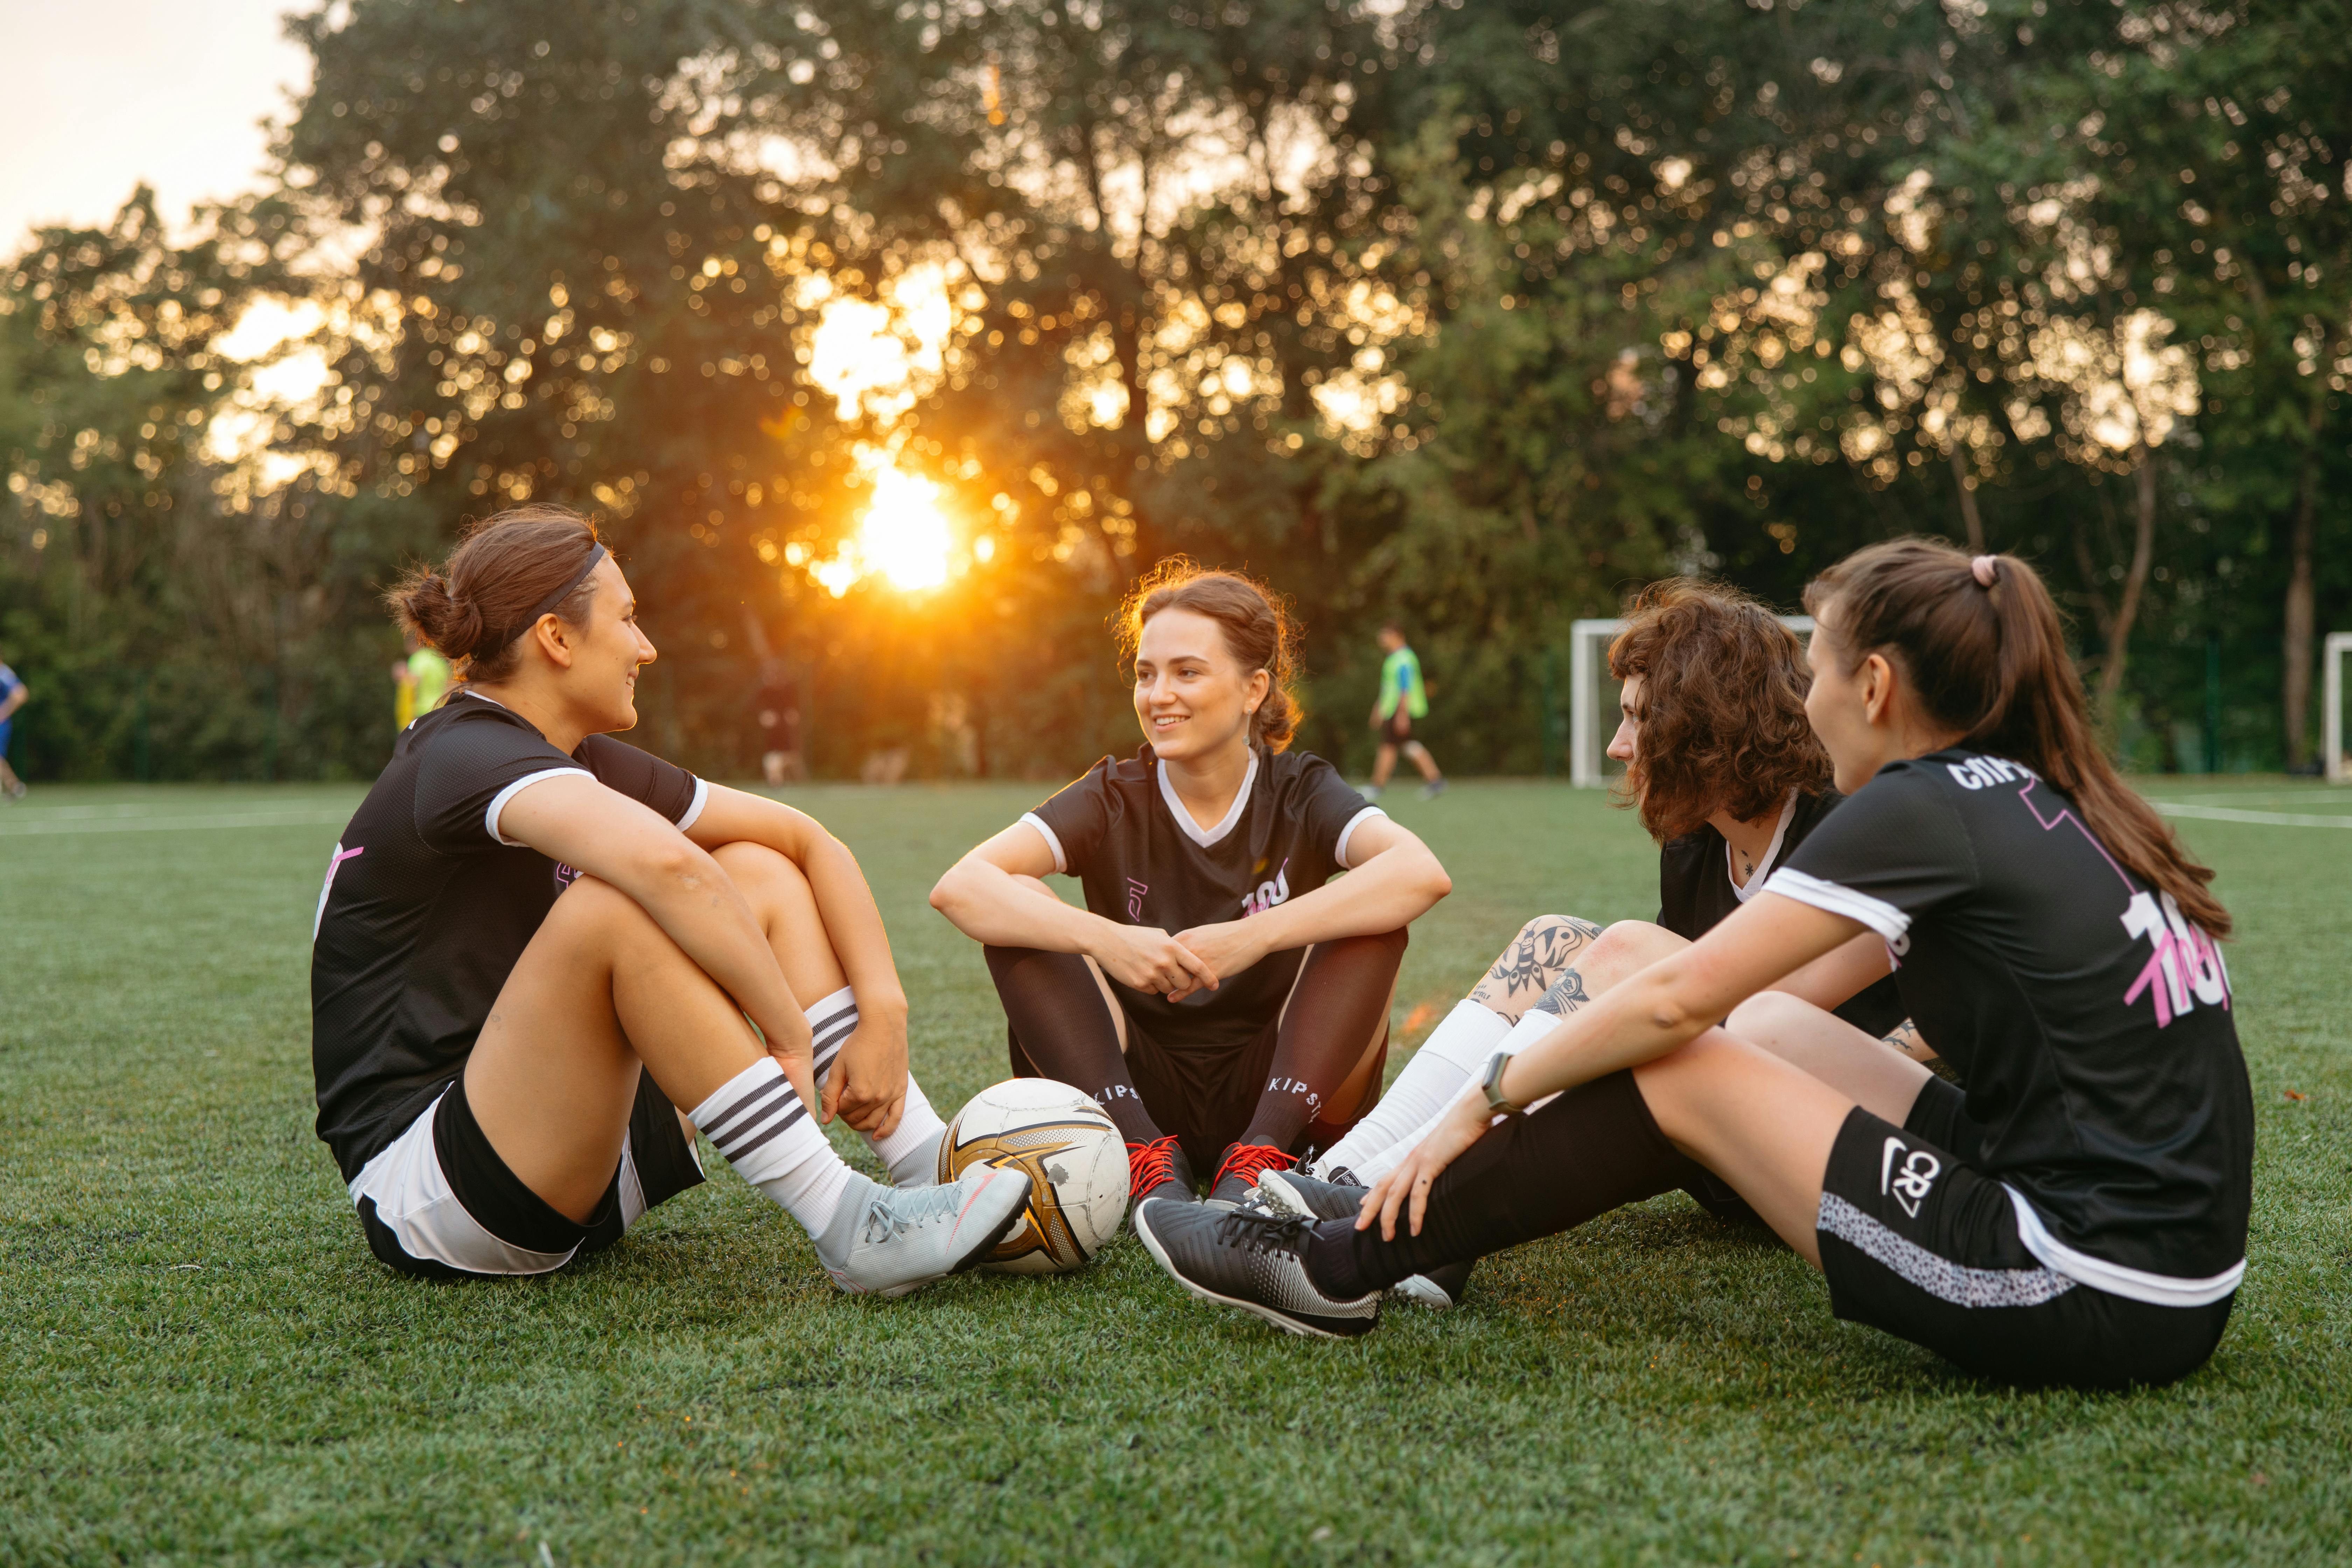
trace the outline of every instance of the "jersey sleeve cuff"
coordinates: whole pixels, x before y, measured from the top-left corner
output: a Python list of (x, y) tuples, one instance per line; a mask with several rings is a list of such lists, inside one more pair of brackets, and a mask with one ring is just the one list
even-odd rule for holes
[(1020, 821), (1034, 827), (1045, 840), (1052, 856), (1055, 874), (1070, 875), (1063, 846), (1053, 829), (1035, 812), (1024, 813)]
[(1824, 880), (1786, 867), (1772, 873), (1763, 889), (1857, 921), (1872, 929), (1890, 943), (1903, 939), (1910, 922), (1909, 915), (1892, 904), (1841, 885)]
[(593, 778), (593, 773), (580, 767), (562, 767), (543, 770), (530, 773), (506, 785), (496, 794), (488, 804), (484, 819), (486, 831), (494, 843), (512, 847), (521, 847), (521, 841), (506, 838), (501, 833), (499, 824), (503, 809), (518, 794), (533, 784), (551, 778), (575, 774)]
[(1353, 868), (1349, 851), (1353, 833), (1368, 819), (1377, 817), (1385, 819), (1387, 813), (1376, 806), (1368, 805), (1349, 818), (1338, 836), (1334, 851), (1335, 862), (1343, 869)]
[(676, 822), (677, 827), (682, 832), (688, 830), (698, 818), (708, 804), (709, 790), (707, 781), (696, 775), (692, 797), (685, 812)]

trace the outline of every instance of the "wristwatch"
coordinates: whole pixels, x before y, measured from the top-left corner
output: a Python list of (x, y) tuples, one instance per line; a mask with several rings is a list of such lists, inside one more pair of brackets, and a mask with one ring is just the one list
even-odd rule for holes
[(1490, 1112), (1507, 1116), (1517, 1116), (1524, 1113), (1525, 1107), (1507, 1100), (1502, 1091), (1502, 1079), (1507, 1064), (1511, 1058), (1510, 1053), (1497, 1051), (1492, 1058), (1483, 1078), (1482, 1086)]

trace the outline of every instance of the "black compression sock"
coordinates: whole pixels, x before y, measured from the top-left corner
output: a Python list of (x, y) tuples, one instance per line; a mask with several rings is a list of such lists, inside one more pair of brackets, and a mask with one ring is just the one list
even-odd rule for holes
[(1661, 1133), (1629, 1070), (1621, 1071), (1568, 1091), (1541, 1110), (1491, 1131), (1450, 1166), (1433, 1184), (1420, 1236), (1409, 1235), (1401, 1211), (1395, 1241), (1382, 1241), (1378, 1226), (1359, 1232), (1349, 1218), (1317, 1226), (1304, 1258), (1307, 1273), (1318, 1289), (1337, 1299), (1351, 1300), (1418, 1274), (1565, 1230), (1616, 1207), (1684, 1186), (1702, 1170)]

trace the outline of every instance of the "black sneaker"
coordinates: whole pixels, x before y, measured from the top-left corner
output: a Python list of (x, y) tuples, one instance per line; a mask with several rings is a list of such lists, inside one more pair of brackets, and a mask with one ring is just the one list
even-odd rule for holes
[(1314, 1223), (1302, 1215), (1279, 1215), (1255, 1202), (1229, 1210), (1153, 1200), (1138, 1210), (1134, 1229), (1154, 1259), (1193, 1296), (1212, 1303), (1239, 1308), (1293, 1333), (1309, 1337), (1345, 1338), (1370, 1332), (1379, 1321), (1380, 1295), (1375, 1292), (1349, 1301), (1326, 1297), (1308, 1278), (1302, 1254)]
[(1207, 1203), (1226, 1209), (1239, 1206), (1258, 1185), (1262, 1176), (1268, 1172), (1286, 1170), (1296, 1165), (1296, 1159), (1279, 1149), (1267, 1145), (1237, 1142), (1227, 1147), (1213, 1181)]
[(1146, 1142), (1129, 1142), (1126, 1145), (1129, 1161), (1131, 1201), (1137, 1205), (1151, 1197), (1185, 1203), (1198, 1203), (1194, 1175), (1178, 1138), (1172, 1134)]
[[(1295, 1171), (1269, 1172), (1261, 1177), (1257, 1191), (1262, 1201), (1271, 1207), (1320, 1220), (1357, 1218), (1365, 1192), (1363, 1186), (1319, 1180)], [(1461, 1300), (1474, 1265), (1475, 1260), (1441, 1267), (1424, 1275), (1413, 1275), (1391, 1288), (1391, 1296), (1435, 1310), (1450, 1309)]]
[(1352, 1220), (1359, 1215), (1366, 1189), (1360, 1185), (1323, 1181), (1294, 1169), (1265, 1172), (1258, 1177), (1258, 1191), (1268, 1205), (1320, 1221), (1344, 1218)]

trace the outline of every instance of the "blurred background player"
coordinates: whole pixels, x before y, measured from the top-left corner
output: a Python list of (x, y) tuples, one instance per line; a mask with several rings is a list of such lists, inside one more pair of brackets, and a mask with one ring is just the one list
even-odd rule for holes
[(1418, 659), (1399, 626), (1389, 622), (1379, 630), (1378, 639), (1386, 655), (1382, 665), (1380, 695), (1372, 713), (1371, 726), (1381, 738), (1370, 786), (1360, 792), (1367, 800), (1377, 800), (1383, 792), (1395, 765), (1400, 747), (1423, 775), (1423, 799), (1433, 798), (1444, 791), (1446, 783), (1430, 752), (1412, 735), (1412, 721), (1427, 714), (1426, 690)]
[(9, 764), (8, 758), (13, 716), (29, 698), (29, 689), (13, 669), (4, 662), (0, 662), (0, 798), (19, 799), (26, 793), (26, 787)]
[(753, 712), (763, 778), (771, 786), (805, 780), (806, 773), (800, 739), (801, 715), (798, 688), (784, 659), (771, 658), (761, 659), (761, 682), (753, 698)]
[(450, 661), (411, 631), (404, 633), (405, 658), (393, 667), (392, 672), (395, 684), (395, 729), (403, 731), (419, 715), (437, 708), (453, 679)]

